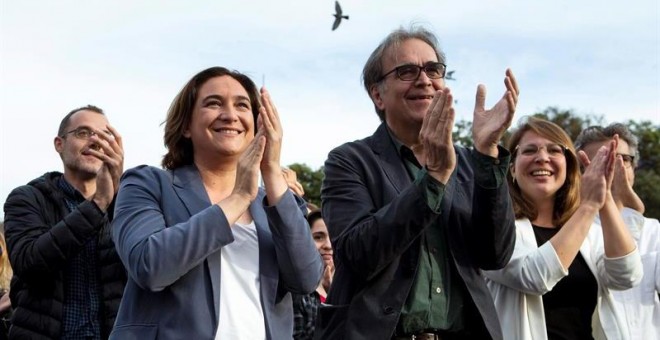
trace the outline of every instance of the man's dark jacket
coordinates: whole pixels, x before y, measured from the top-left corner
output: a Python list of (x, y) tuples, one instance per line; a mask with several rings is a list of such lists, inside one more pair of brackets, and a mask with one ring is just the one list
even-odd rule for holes
[(60, 339), (63, 328), (62, 322), (63, 312), (65, 271), (68, 261), (83, 249), (87, 240), (98, 238), (97, 257), (99, 271), (101, 326), (102, 337), (107, 338), (112, 328), (123, 292), (126, 280), (126, 273), (115, 250), (111, 237), (107, 214), (103, 214), (92, 202), (87, 200), (77, 206), (75, 210), (69, 213), (63, 193), (57, 185), (62, 173), (52, 172), (13, 190), (8, 197), (4, 206), (5, 216), (4, 226), (10, 259), (14, 273), (10, 291), (10, 297), (14, 311), (9, 339)]
[[(506, 182), (492, 190), (476, 184), (472, 151), (456, 146), (457, 167), (446, 186), (441, 205), (441, 214), (436, 214), (430, 209), (421, 190), (411, 180), (385, 125), (381, 125), (373, 135), (365, 139), (345, 144), (331, 151), (325, 165), (325, 178), (322, 191), (323, 216), (332, 237), (336, 269), (326, 306), (320, 307), (316, 339), (390, 339), (394, 333), (402, 308), (411, 290), (418, 266), (421, 244), (425, 229), (440, 219), (446, 233), (452, 260), (467, 289), (465, 326), (476, 339), (488, 338), (501, 339), (502, 335), (494, 304), (480, 271), (502, 268), (508, 263), (515, 243), (515, 221)], [(500, 148), (500, 154), (509, 155), (505, 149)]]

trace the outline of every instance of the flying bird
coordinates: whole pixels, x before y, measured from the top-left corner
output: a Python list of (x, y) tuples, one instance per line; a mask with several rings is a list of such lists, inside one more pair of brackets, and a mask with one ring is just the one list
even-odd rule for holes
[(453, 71), (448, 71), (445, 77), (446, 80), (456, 80), (456, 78), (453, 78), (453, 73), (454, 75), (455, 70), (451, 70)]
[(338, 1), (335, 1), (335, 7), (336, 13), (332, 15), (336, 18), (335, 19), (332, 28), (333, 31), (337, 29), (340, 24), (342, 19), (349, 19), (349, 15), (343, 15), (343, 13), (340, 5)]

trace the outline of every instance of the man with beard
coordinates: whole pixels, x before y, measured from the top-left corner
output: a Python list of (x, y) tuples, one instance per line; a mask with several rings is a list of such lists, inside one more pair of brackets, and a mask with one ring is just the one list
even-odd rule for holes
[(108, 121), (101, 108), (89, 105), (72, 111), (62, 119), (54, 144), (64, 166), (64, 172), (49, 172), (10, 193), (5, 204), (5, 230), (9, 256), (14, 272), (10, 296), (14, 311), (9, 338), (52, 339), (107, 339), (114, 322), (126, 280), (126, 275), (111, 238), (109, 224), (112, 215), (113, 203), (123, 169), (123, 149), (121, 137)]

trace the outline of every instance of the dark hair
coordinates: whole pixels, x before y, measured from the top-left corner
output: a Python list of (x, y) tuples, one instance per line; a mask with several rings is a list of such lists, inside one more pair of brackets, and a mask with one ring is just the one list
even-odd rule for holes
[(64, 117), (61, 121), (59, 126), (57, 135), (61, 137), (66, 133), (70, 122), (71, 116), (80, 111), (86, 110), (98, 113), (104, 115), (104, 113), (102, 109), (96, 106), (92, 105), (88, 105), (86, 106), (77, 108), (71, 111), (66, 115)]
[[(443, 52), (439, 47), (438, 40), (434, 34), (422, 26), (411, 25), (408, 29), (402, 27), (392, 32), (377, 46), (368, 59), (363, 69), (362, 78), (363, 84), (367, 92), (371, 98), (371, 89), (379, 83), (384, 72), (382, 64), (383, 59), (391, 48), (399, 48), (400, 44), (411, 39), (418, 39), (428, 44), (434, 49), (438, 62), (446, 64), (445, 56)], [(385, 120), (385, 112), (374, 105), (381, 122)]]
[(613, 123), (606, 127), (598, 126), (590, 126), (581, 132), (576, 139), (575, 146), (577, 150), (583, 150), (588, 145), (594, 143), (598, 143), (612, 140), (615, 134), (619, 136), (619, 138), (627, 143), (634, 158), (633, 162), (633, 166), (636, 166), (639, 160), (638, 139), (624, 124), (618, 123)]
[(250, 100), (255, 126), (255, 134), (257, 124), (256, 124), (260, 106), (260, 98), (258, 88), (251, 79), (245, 75), (237, 71), (232, 71), (222, 67), (212, 67), (198, 73), (191, 78), (175, 97), (169, 109), (165, 123), (164, 144), (168, 151), (164, 156), (162, 162), (162, 166), (167, 169), (173, 169), (193, 163), (193, 146), (191, 140), (183, 135), (185, 131), (189, 126), (199, 90), (210, 79), (223, 76), (230, 76), (241, 84), (247, 92)]
[[(565, 155), (566, 161), (566, 180), (560, 189), (556, 192), (555, 197), (553, 216), (553, 223), (557, 227), (561, 227), (573, 214), (578, 208), (580, 196), (580, 166), (572, 141), (566, 132), (559, 126), (549, 121), (535, 117), (527, 117), (509, 139), (507, 145), (508, 150), (513, 150), (518, 146), (521, 139), (524, 134), (529, 131), (533, 132), (542, 137), (566, 147)], [(511, 172), (509, 170), (507, 177), (514, 208), (516, 218), (520, 218), (525, 217), (533, 221), (537, 216), (538, 211), (533, 203), (523, 197), (520, 187), (513, 180)], [(515, 159), (517, 156), (517, 151), (513, 151), (511, 164), (515, 167)]]
[(311, 228), (314, 222), (319, 219), (322, 219), (322, 213), (320, 209), (314, 209), (316, 210), (312, 210), (307, 216), (307, 220), (310, 228)]

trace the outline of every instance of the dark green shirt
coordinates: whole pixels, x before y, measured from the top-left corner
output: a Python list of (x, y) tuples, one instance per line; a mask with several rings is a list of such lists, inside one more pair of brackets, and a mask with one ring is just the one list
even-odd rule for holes
[[(438, 218), (434, 223), (425, 230), (422, 240), (418, 267), (411, 291), (403, 307), (396, 332), (398, 334), (410, 334), (428, 330), (436, 330), (459, 331), (464, 328), (464, 302), (467, 292), (452, 260), (447, 240), (446, 226), (442, 224), (442, 220)], [(415, 186), (420, 188), (430, 209), (440, 216), (441, 210), (441, 204), (444, 194), (445, 186), (428, 174), (425, 168), (421, 166), (410, 149), (395, 138), (390, 131), (391, 136)], [(503, 184), (508, 166), (508, 155), (498, 160), (474, 151), (475, 180), (484, 187), (493, 188)]]

